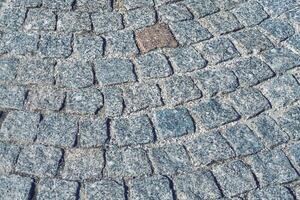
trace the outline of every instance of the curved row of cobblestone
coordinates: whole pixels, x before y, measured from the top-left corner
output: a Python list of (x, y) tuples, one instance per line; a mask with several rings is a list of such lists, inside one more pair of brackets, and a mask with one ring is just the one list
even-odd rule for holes
[(76, 199), (141, 200), (234, 199), (300, 199), (300, 2), (296, 0), (10, 0), (4, 4), (0, 11), (0, 199)]

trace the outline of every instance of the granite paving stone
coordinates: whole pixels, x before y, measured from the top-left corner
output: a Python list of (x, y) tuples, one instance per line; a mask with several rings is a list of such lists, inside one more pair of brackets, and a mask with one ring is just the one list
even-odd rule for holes
[(17, 76), (17, 72), (19, 68), (20, 63), (19, 59), (12, 57), (4, 58), (6, 57), (0, 59), (0, 61), (1, 68), (0, 69), (0, 81), (3, 82), (10, 82), (14, 80), (15, 80), (16, 76)]
[(160, 19), (165, 22), (183, 21), (192, 19), (193, 17), (193, 16), (184, 4), (178, 3), (172, 3), (174, 4), (169, 4), (162, 6), (158, 8), (158, 14)]
[(187, 0), (184, 2), (188, 7), (188, 8), (192, 10), (192, 12), (197, 18), (201, 18), (219, 11), (219, 9), (216, 5), (213, 0)]
[(89, 60), (97, 59), (102, 57), (104, 53), (104, 41), (102, 37), (101, 36), (87, 35), (77, 35), (76, 34), (74, 48), (75, 46), (75, 51), (77, 51), (80, 57), (84, 59)]
[(299, 139), (300, 137), (300, 108), (298, 107), (292, 107), (287, 110), (288, 111), (282, 112), (282, 113), (278, 118), (278, 122), (280, 126), (284, 131), (288, 133), (289, 136), (293, 139)]
[(287, 149), (287, 153), (290, 158), (291, 161), (293, 165), (297, 170), (299, 173), (300, 167), (300, 154), (299, 147), (300, 149), (300, 144), (299, 142), (294, 144), (293, 144), (288, 147)]
[(59, 10), (71, 10), (74, 2), (74, 0), (43, 0), (43, 6), (50, 9)]
[(24, 87), (20, 86), (10, 86), (0, 85), (0, 108), (4, 108), (21, 109), (23, 106), (27, 90)]
[(83, 11), (93, 12), (102, 11), (111, 11), (112, 7), (112, 3), (111, 0), (76, 0), (76, 10)]
[(257, 200), (260, 199), (294, 199), (294, 198), (290, 191), (286, 187), (278, 185), (273, 185), (275, 186), (270, 186), (260, 189), (258, 189), (249, 193), (249, 199)]
[(26, 199), (30, 197), (30, 193), (33, 181), (31, 178), (27, 177), (23, 177), (18, 175), (12, 175), (14, 174), (10, 175), (1, 175), (0, 178), (1, 185), (0, 188), (0, 198), (4, 200), (19, 199)]
[(71, 44), (72, 36), (68, 35), (50, 34), (46, 34), (41, 37), (40, 45), (39, 49), (41, 53), (44, 57), (57, 58), (66, 58), (70, 56), (72, 52)]
[[(19, 147), (16, 145), (0, 142), (0, 174), (5, 174), (11, 172), (13, 169), (16, 161), (20, 152), (20, 147)], [(1, 185), (0, 187), (1, 188)], [(1, 192), (1, 189), (0, 190)]]
[(274, 38), (279, 41), (281, 41), (285, 40), (294, 34), (295, 32), (294, 28), (286, 21), (285, 20), (273, 19), (268, 19), (261, 23), (260, 26), (263, 30), (269, 34)]
[(92, 27), (91, 22), (89, 16), (89, 14), (84, 12), (67, 12), (63, 13), (58, 13), (57, 30), (67, 32), (86, 31), (92, 30), (91, 29)]
[(24, 26), (25, 29), (32, 30), (53, 31), (54, 31), (56, 27), (56, 16), (54, 12), (50, 10), (46, 9), (30, 9), (27, 14), (26, 20)]
[(141, 28), (155, 24), (156, 20), (156, 15), (155, 10), (151, 8), (146, 7), (144, 8), (140, 8), (132, 10), (129, 10), (125, 16), (125, 27), (133, 29), (137, 29)]
[(275, 15), (275, 16), (279, 15), (288, 10), (292, 8), (295, 4), (296, 0), (259, 0), (258, 2), (265, 7), (265, 8), (271, 15)]
[(286, 40), (287, 45), (293, 50), (296, 51), (299, 55), (300, 51), (300, 34), (297, 33), (295, 34)]
[(117, 117), (122, 115), (124, 107), (123, 91), (119, 88), (107, 88), (103, 90), (104, 99), (105, 103), (104, 108), (107, 116), (113, 117)]
[(20, 8), (7, 7), (1, 12), (0, 17), (0, 26), (1, 28), (5, 28), (9, 30), (17, 30), (21, 28), (24, 20), (26, 16), (26, 9)]
[(129, 10), (130, 9), (138, 8), (143, 7), (149, 7), (154, 6), (154, 4), (153, 0), (124, 0), (124, 7)]
[(42, 0), (12, 0), (12, 5), (16, 7), (30, 7), (28, 8), (36, 7), (40, 7), (42, 4)]
[(228, 10), (230, 10), (240, 5), (241, 4), (246, 2), (248, 0), (214, 0), (215, 5), (221, 9)]
[(120, 30), (121, 29), (124, 27), (122, 21), (122, 15), (116, 12), (104, 12), (102, 13), (95, 13), (91, 15), (92, 21), (94, 28), (95, 32), (102, 33)]
[(41, 145), (34, 145), (23, 148), (21, 151), (16, 164), (16, 171), (21, 173), (32, 174), (41, 177), (53, 177), (57, 174), (59, 166), (60, 161), (62, 156), (62, 150), (58, 148), (45, 146)]

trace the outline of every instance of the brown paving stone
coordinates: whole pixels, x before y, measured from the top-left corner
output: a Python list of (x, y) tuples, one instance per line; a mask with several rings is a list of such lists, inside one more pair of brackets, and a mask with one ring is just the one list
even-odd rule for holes
[(141, 52), (141, 53), (145, 53), (157, 48), (170, 47), (174, 48), (177, 47), (178, 43), (177, 42), (173, 36), (170, 30), (166, 24), (160, 23), (136, 32), (136, 38), (138, 46)]

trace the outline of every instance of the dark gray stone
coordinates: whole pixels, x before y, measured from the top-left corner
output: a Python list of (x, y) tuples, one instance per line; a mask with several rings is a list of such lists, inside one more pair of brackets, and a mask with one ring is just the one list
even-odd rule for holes
[(192, 173), (175, 176), (174, 181), (175, 188), (177, 196), (180, 199), (198, 200), (199, 199), (217, 199), (221, 198), (222, 195), (217, 185), (211, 172), (207, 171), (200, 171)]
[(239, 83), (241, 86), (245, 86), (247, 87), (256, 85), (274, 76), (274, 72), (270, 69), (270, 67), (256, 57), (251, 57), (249, 58), (245, 58), (233, 63), (232, 66), (231, 66), (235, 74), (238, 78)]
[(136, 45), (133, 32), (131, 31), (125, 30), (127, 31), (121, 31), (115, 32), (110, 34), (105, 37), (107, 42), (107, 50), (106, 54), (109, 55), (123, 57), (130, 57), (135, 55), (139, 53), (139, 51)]
[(195, 126), (193, 120), (188, 112), (188, 110), (184, 108), (177, 108), (175, 109), (166, 109), (155, 112), (153, 117), (154, 125), (157, 131), (157, 134), (160, 139), (164, 139), (174, 137), (179, 137), (190, 133), (194, 133), (195, 131)]
[(175, 3), (173, 4), (169, 4), (162, 6), (158, 8), (158, 14), (160, 19), (164, 22), (169, 22), (182, 21), (189, 20), (193, 18), (193, 15), (192, 15), (184, 4), (179, 3)]
[(172, 77), (168, 79), (164, 82), (163, 92), (164, 92), (166, 97), (165, 101), (168, 103), (175, 105), (183, 104), (184, 103), (193, 100), (198, 99), (202, 97), (202, 93), (201, 92), (197, 87), (191, 77), (187, 76), (172, 76)]
[(239, 156), (243, 156), (256, 153), (264, 148), (264, 146), (261, 142), (260, 140), (253, 132), (249, 127), (243, 124), (237, 124), (233, 126), (226, 129), (223, 133), (223, 135), (230, 144), (231, 146), (234, 150), (238, 157)]
[(50, 10), (46, 9), (30, 9), (28, 12), (26, 20), (24, 25), (25, 29), (30, 30), (41, 30), (46, 31), (55, 30), (56, 26), (56, 16), (54, 12)]
[(16, 30), (21, 28), (23, 24), (26, 14), (26, 9), (18, 8), (6, 7), (5, 9), (1, 10), (0, 17), (0, 28), (7, 29)]
[(129, 113), (135, 112), (146, 109), (158, 107), (163, 105), (161, 98), (160, 90), (157, 85), (144, 85), (140, 84), (140, 85), (133, 86), (126, 89), (125, 89), (124, 93), (125, 97), (124, 97), (126, 108)]
[(7, 57), (9, 58), (3, 57), (1, 58), (0, 59), (0, 67), (1, 65), (0, 72), (0, 81), (7, 82), (12, 82), (16, 78), (20, 63), (19, 59), (12, 57)]
[(53, 110), (57, 111), (61, 109), (65, 98), (65, 94), (62, 90), (50, 87), (45, 87), (43, 88), (36, 88), (33, 90), (29, 91), (28, 98), (28, 105), (34, 109), (35, 110)]
[(236, 57), (240, 56), (240, 54), (237, 50), (233, 44), (229, 39), (220, 37), (222, 38), (215, 39), (205, 42), (203, 43), (205, 44), (201, 44), (197, 47), (203, 54), (205, 59), (212, 63), (212, 64), (216, 64), (230, 60)]
[(61, 149), (52, 147), (48, 147), (41, 145), (35, 145), (31, 146), (28, 146), (21, 150), (16, 166), (16, 171), (19, 172), (23, 173), (30, 174), (42, 177), (47, 176), (52, 177), (56, 175), (57, 173), (61, 157), (62, 157), (62, 153)]
[(140, 70), (141, 77), (147, 79), (165, 77), (170, 76), (172, 73), (172, 69), (168, 62), (168, 61), (165, 56), (159, 53), (155, 52), (150, 52), (150, 53), (143, 55), (137, 58), (137, 68), (139, 72)]
[(153, 128), (150, 119), (146, 116), (144, 115), (142, 116), (126, 118), (118, 118), (113, 121), (112, 126), (112, 133), (115, 135), (117, 144), (120, 146), (129, 145), (133, 145), (144, 144), (152, 142), (154, 137), (153, 134)]
[(80, 57), (86, 60), (90, 60), (97, 59), (102, 57), (104, 53), (104, 42), (103, 38), (99, 36), (89, 35), (77, 35), (75, 39), (75, 45), (74, 45), (76, 50), (79, 54)]
[(133, 65), (130, 60), (120, 59), (107, 59), (103, 60), (96, 60), (95, 63), (95, 71), (96, 77), (100, 84), (103, 85), (111, 85), (124, 83), (129, 82), (135, 82), (136, 80), (135, 73), (134, 75), (133, 69)]
[(105, 114), (110, 117), (117, 117), (122, 115), (124, 107), (123, 92), (120, 88), (106, 88), (103, 90), (105, 105), (104, 104)]
[(140, 199), (147, 200), (155, 199), (166, 200), (172, 200), (173, 198), (172, 191), (170, 187), (170, 183), (169, 179), (163, 176), (152, 176), (154, 177), (150, 177), (142, 179), (135, 179), (129, 182), (130, 199), (136, 200)]
[(75, 90), (68, 92), (67, 93), (66, 104), (65, 108), (67, 112), (83, 114), (96, 114), (103, 106), (103, 98), (102, 94), (98, 89), (90, 88), (86, 88), (84, 89), (79, 90)]
[(256, 25), (260, 23), (268, 17), (267, 13), (266, 13), (261, 5), (255, 1), (249, 1), (241, 5), (232, 11), (233, 13), (241, 23), (245, 26), (252, 26)]
[(271, 147), (287, 142), (289, 138), (287, 135), (271, 117), (267, 115), (263, 114), (251, 120), (250, 126), (258, 135), (262, 140), (267, 147)]
[(295, 78), (291, 75), (284, 75), (277, 77), (263, 84), (261, 88), (263, 93), (270, 101), (273, 106), (278, 107), (285, 106), (299, 99), (300, 97), (300, 86)]
[(284, 183), (293, 181), (297, 179), (298, 175), (294, 168), (291, 166), (290, 162), (284, 153), (280, 150), (270, 150), (268, 151), (259, 153), (249, 158), (249, 161), (248, 161), (257, 177), (260, 184), (260, 186), (264, 186), (275, 183)]
[(225, 196), (230, 197), (234, 196), (238, 194), (244, 193), (255, 188), (256, 188), (256, 183), (254, 178), (250, 170), (243, 162), (239, 160), (235, 160), (228, 163), (217, 166), (213, 168), (213, 173), (216, 177), (217, 181), (218, 181)]
[(43, 6), (50, 9), (59, 10), (71, 10), (72, 8), (72, 6), (74, 2), (74, 0), (43, 0)]
[(79, 132), (80, 138), (79, 142), (81, 147), (85, 147), (89, 148), (94, 147), (99, 147), (104, 145), (108, 139), (108, 124), (106, 119), (102, 119), (98, 117), (95, 118), (89, 117), (85, 118), (84, 118), (79, 121)]
[(58, 13), (57, 29), (58, 31), (69, 32), (73, 32), (78, 31), (82, 32), (85, 31), (89, 31), (92, 29), (92, 25), (90, 19), (89, 14), (84, 12), (75, 12), (74, 11), (70, 12)]
[(284, 131), (288, 133), (288, 134), (292, 139), (296, 139), (296, 140), (300, 139), (300, 108), (298, 107), (293, 107), (289, 109), (281, 114), (278, 121), (281, 128), (285, 130)]
[(274, 38), (279, 41), (281, 41), (286, 40), (286, 39), (294, 34), (294, 28), (288, 23), (284, 20), (276, 19), (268, 19), (261, 23), (260, 27)]
[(224, 160), (231, 158), (235, 156), (234, 152), (228, 144), (226, 140), (221, 136), (219, 132), (213, 132), (209, 133), (205, 133), (194, 140), (186, 144), (187, 149), (190, 155), (192, 161), (194, 165), (198, 166), (201, 165), (208, 165), (212, 163)]
[(206, 17), (205, 20), (206, 22), (213, 31), (219, 35), (226, 34), (240, 29), (243, 27), (239, 22), (235, 16), (229, 12), (222, 11), (217, 13)]
[(125, 200), (125, 190), (122, 184), (116, 182), (111, 180), (99, 180), (101, 181), (93, 182), (89, 182), (85, 184), (84, 188), (84, 192), (85, 196), (88, 200), (97, 199), (110, 200), (108, 199), (119, 200)]
[(103, 151), (100, 149), (71, 149), (66, 151), (64, 161), (65, 161), (64, 166), (64, 168), (61, 174), (61, 175), (64, 179), (73, 180), (97, 179), (101, 178), (104, 165)]
[(189, 21), (185, 21), (175, 22), (171, 23), (170, 26), (172, 32), (175, 36), (178, 42), (183, 45), (188, 45), (210, 39), (212, 36), (210, 32), (199, 23), (197, 21), (191, 20), (187, 20)]
[(38, 188), (36, 199), (38, 200), (51, 199), (55, 200), (64, 199), (76, 199), (78, 187), (78, 183), (63, 180), (46, 178), (39, 181), (37, 188)]
[(38, 131), (38, 126), (40, 118), (40, 114), (36, 113), (21, 111), (12, 111), (7, 115), (3, 122), (0, 130), (1, 140), (5, 140), (19, 142), (29, 143), (34, 141), (37, 135)]
[(129, 10), (130, 9), (132, 9), (142, 7), (149, 7), (154, 6), (154, 4), (153, 0), (124, 0), (124, 7)]
[(156, 21), (156, 14), (154, 9), (145, 7), (147, 8), (140, 8), (133, 10), (129, 10), (125, 15), (125, 26), (128, 28), (135, 29), (144, 28), (142, 27), (153, 25)]
[(173, 49), (166, 53), (169, 55), (169, 59), (174, 67), (175, 69), (175, 71), (182, 72), (190, 72), (195, 70), (204, 68), (206, 66), (207, 62), (201, 55), (201, 54), (197, 52), (194, 48), (190, 47), (181, 47), (183, 48), (179, 48)]
[(219, 8), (215, 5), (214, 1), (210, 0), (187, 0), (184, 2), (192, 12), (197, 18), (201, 18), (219, 11)]
[(19, 109), (23, 108), (26, 92), (27, 91), (24, 87), (20, 86), (8, 86), (0, 85), (0, 108), (6, 108)]
[(148, 175), (152, 174), (151, 173), (151, 169), (150, 162), (145, 151), (146, 150), (144, 150), (140, 148), (124, 148), (118, 149), (114, 147), (110, 148), (112, 149), (109, 149), (106, 155), (106, 172), (107, 176), (112, 177), (120, 178), (121, 177), (138, 177)]
[(227, 104), (223, 104), (213, 99), (212, 100), (208, 100), (198, 103), (198, 105), (194, 106), (191, 111), (193, 116), (198, 120), (199, 120), (200, 124), (206, 128), (207, 129), (211, 129), (231, 122), (236, 120), (240, 117), (239, 116), (235, 110)]
[(205, 95), (212, 96), (217, 95), (215, 94), (222, 93), (220, 94), (226, 93), (233, 92), (239, 85), (238, 79), (232, 71), (224, 69), (218, 69), (210, 69), (203, 71), (195, 73), (193, 76), (198, 87), (203, 91)]
[(299, 56), (291, 51), (287, 49), (283, 48), (273, 48), (275, 49), (268, 50), (262, 53), (262, 55), (267, 64), (276, 72), (278, 73), (282, 73), (286, 71), (295, 67), (300, 66), (300, 63)]
[(152, 159), (152, 161), (155, 171), (156, 171), (160, 174), (174, 174), (189, 171), (191, 171), (191, 164), (189, 160), (189, 158), (185, 149), (182, 145), (170, 145), (168, 146), (159, 147), (155, 148), (152, 148), (150, 152), (150, 159)]
[(3, 175), (1, 176), (0, 177), (0, 184), (1, 182), (0, 189), (0, 198), (3, 200), (23, 199), (28, 199), (30, 196), (31, 189), (33, 182), (33, 180), (31, 178), (27, 177), (22, 177), (18, 175)]
[(123, 29), (122, 16), (122, 15), (116, 12), (104, 12), (102, 13), (95, 13), (91, 16), (95, 32), (102, 33), (117, 31), (118, 30)]
[[(19, 154), (20, 150), (21, 149), (17, 146), (12, 144), (8, 144), (1, 142), (0, 143), (0, 174), (7, 174), (12, 171), (15, 163)], [(1, 197), (1, 193), (0, 195)], [(1, 185), (0, 187), (1, 188)], [(1, 189), (0, 190), (1, 192)]]
[(274, 46), (270, 40), (264, 35), (259, 31), (256, 29), (246, 29), (248, 30), (243, 30), (232, 34), (232, 38), (236, 41), (244, 52), (248, 54), (254, 53), (258, 53), (265, 50), (273, 48)]
[(48, 34), (42, 35), (40, 45), (40, 50), (41, 54), (45, 57), (58, 58), (65, 58), (70, 56), (72, 52), (71, 44), (72, 36), (56, 34), (50, 33), (52, 34)]
[(71, 147), (74, 145), (76, 137), (77, 131), (77, 120), (75, 117), (71, 116), (55, 114), (51, 114), (44, 116), (44, 117), (39, 126), (39, 133), (37, 138), (37, 142), (44, 143), (52, 145), (57, 145), (65, 147)]
[(249, 118), (253, 117), (271, 108), (271, 106), (268, 101), (262, 94), (258, 89), (252, 88), (242, 88), (233, 93), (229, 94), (229, 100), (231, 104), (237, 111), (240, 115)]
[(281, 199), (290, 200), (294, 199), (293, 195), (291, 193), (286, 187), (278, 185), (273, 185), (260, 189), (258, 189), (254, 191), (251, 191), (248, 196), (251, 200), (271, 199)]

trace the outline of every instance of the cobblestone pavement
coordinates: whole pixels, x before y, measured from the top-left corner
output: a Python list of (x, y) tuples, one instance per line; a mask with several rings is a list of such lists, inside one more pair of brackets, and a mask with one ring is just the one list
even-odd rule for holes
[(157, 200), (239, 199), (286, 200), (300, 199), (300, 0), (91, 0), (11, 0), (2, 4), (0, 15), (0, 200), (46, 199)]

